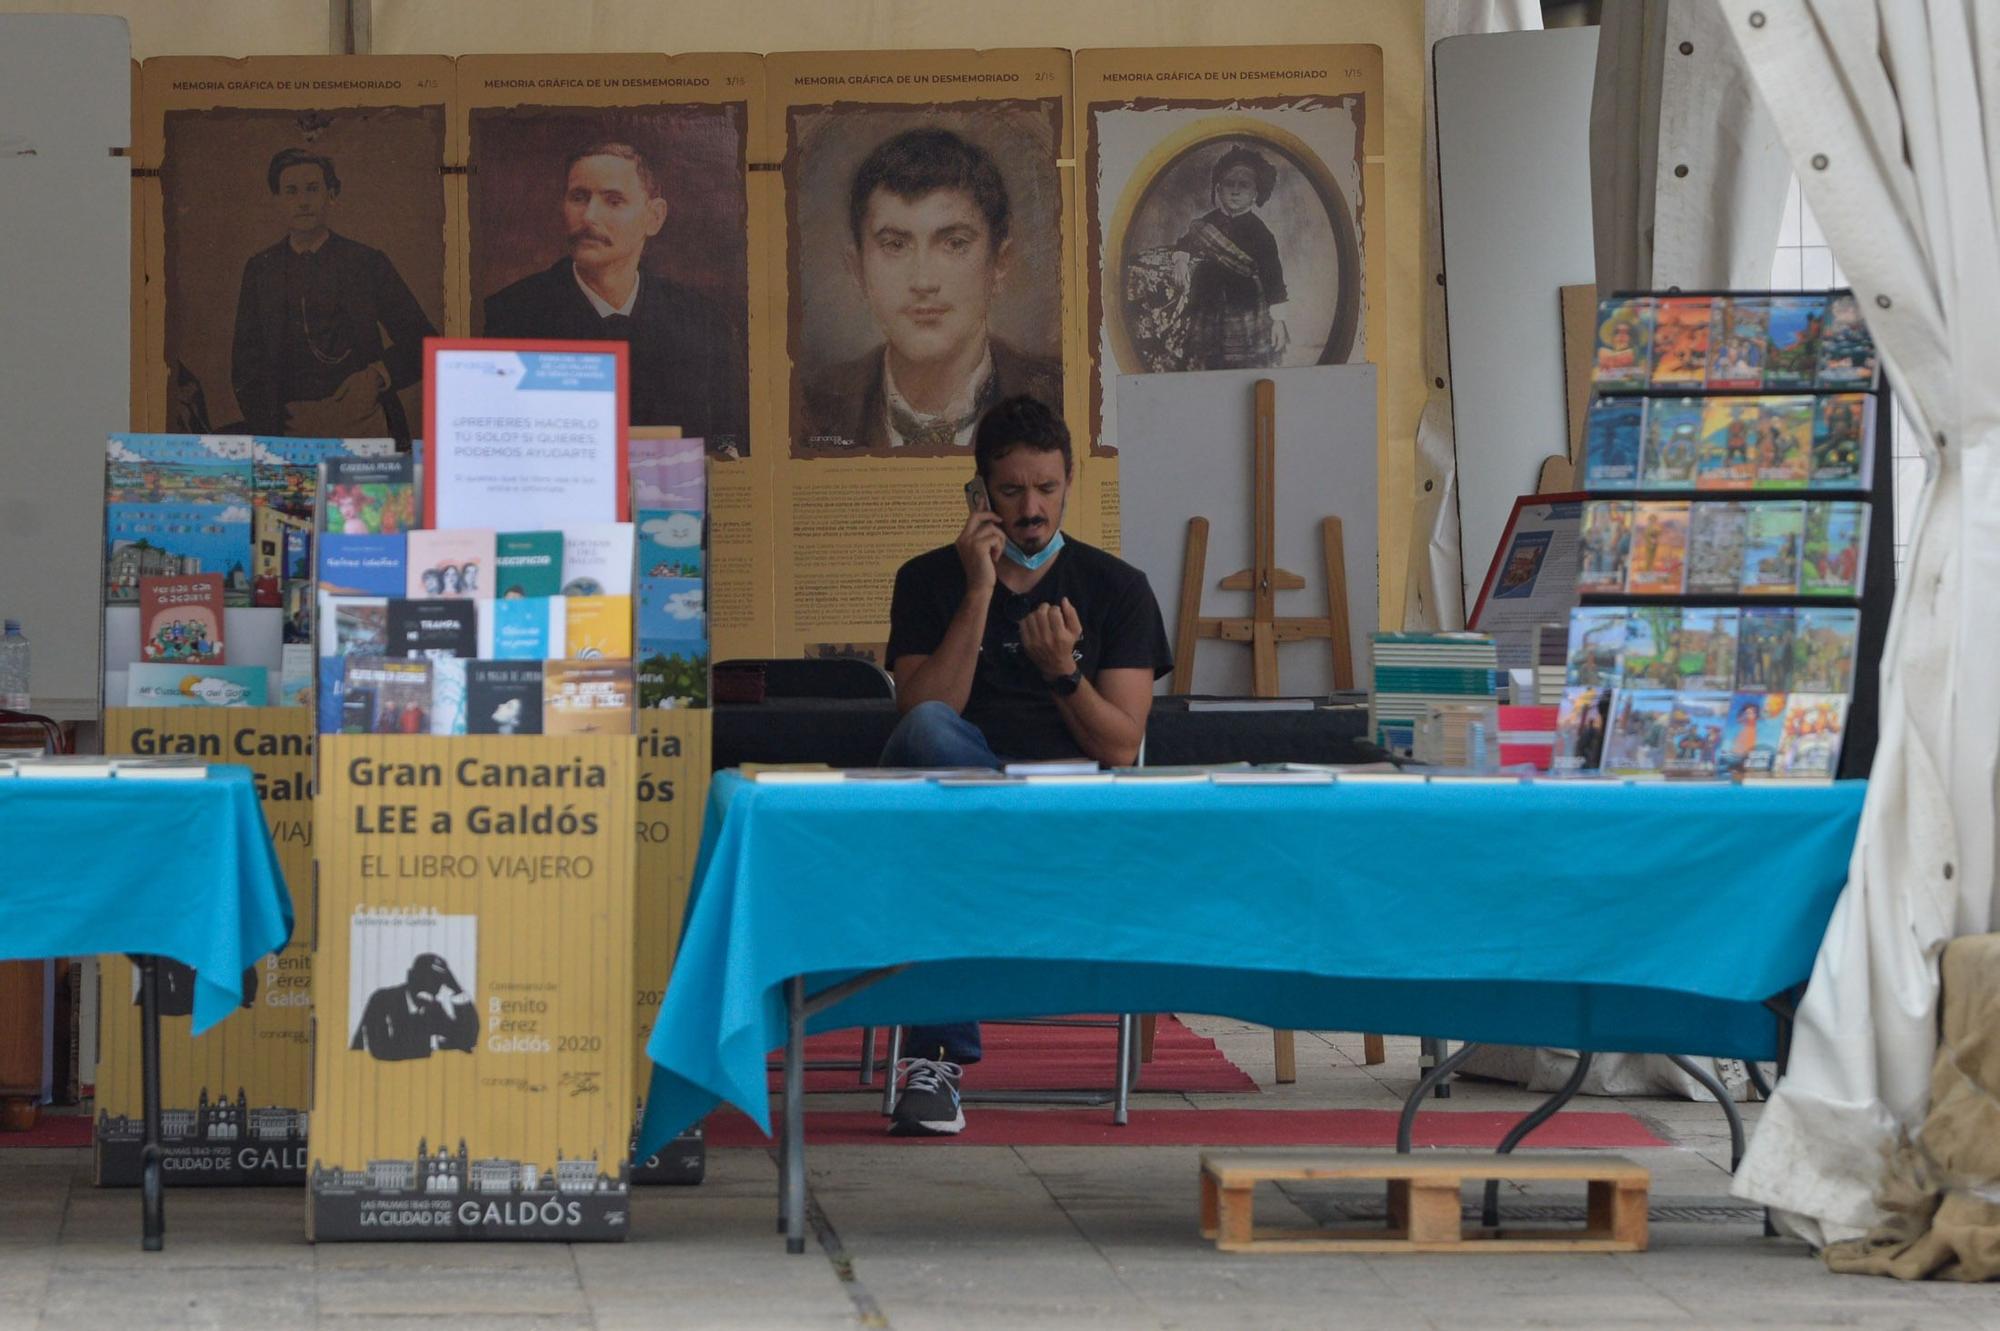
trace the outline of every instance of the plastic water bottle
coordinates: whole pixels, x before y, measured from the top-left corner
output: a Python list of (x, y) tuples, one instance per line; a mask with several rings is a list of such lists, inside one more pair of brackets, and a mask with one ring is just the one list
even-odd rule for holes
[(19, 620), (7, 619), (4, 623), (4, 636), (0, 636), (0, 709), (27, 711), (30, 706), (30, 644), (23, 634)]

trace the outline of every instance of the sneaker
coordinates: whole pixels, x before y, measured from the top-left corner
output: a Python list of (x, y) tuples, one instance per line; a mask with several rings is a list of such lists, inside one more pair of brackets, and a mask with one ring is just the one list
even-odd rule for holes
[(889, 1131), (891, 1135), (954, 1135), (963, 1131), (966, 1122), (958, 1089), (963, 1070), (957, 1063), (919, 1058), (899, 1060), (897, 1071), (902, 1080)]

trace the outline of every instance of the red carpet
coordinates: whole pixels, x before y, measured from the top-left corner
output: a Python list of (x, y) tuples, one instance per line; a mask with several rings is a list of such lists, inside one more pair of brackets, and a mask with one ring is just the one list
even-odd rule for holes
[(44, 1112), (38, 1118), (36, 1126), (28, 1132), (0, 1132), (0, 1149), (13, 1147), (66, 1148), (89, 1147), (92, 1143), (92, 1119), (85, 1114), (55, 1114)]
[[(964, 1090), (1109, 1089), (1115, 1078), (1116, 1030), (1106, 1027), (983, 1025), (983, 1061), (965, 1070)], [(1138, 1085), (1150, 1092), (1255, 1094), (1260, 1089), (1250, 1076), (1227, 1059), (1213, 1041), (1199, 1035), (1170, 1015), (1158, 1018), (1153, 1060), (1144, 1065)], [(806, 1042), (807, 1060), (858, 1060), (861, 1045), (858, 1030), (813, 1035)], [(812, 1071), (807, 1074), (807, 1092), (864, 1091), (856, 1071)], [(876, 1032), (878, 1056), (887, 1054), (887, 1030)], [(776, 1091), (779, 1083), (774, 1061), (770, 1085)]]
[[(809, 1144), (922, 1146), (928, 1144), (1096, 1146), (1306, 1146), (1394, 1148), (1398, 1114), (1390, 1110), (1247, 1110), (1151, 1109), (1134, 1104), (1127, 1127), (1113, 1126), (1110, 1108), (1014, 1109), (969, 1105), (967, 1131), (955, 1137), (890, 1138), (880, 1113), (807, 1111), (807, 1137)], [(1547, 1149), (1626, 1149), (1668, 1146), (1635, 1117), (1621, 1112), (1564, 1111), (1526, 1138), (1525, 1147)], [(1424, 1111), (1417, 1120), (1414, 1145), (1492, 1150), (1520, 1117), (1503, 1111)], [(731, 1108), (714, 1112), (706, 1122), (710, 1147), (763, 1147), (769, 1144), (749, 1119)]]

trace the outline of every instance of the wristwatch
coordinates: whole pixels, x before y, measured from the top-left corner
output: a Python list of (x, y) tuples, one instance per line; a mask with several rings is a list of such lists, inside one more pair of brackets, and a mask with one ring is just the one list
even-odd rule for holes
[(1053, 695), (1059, 698), (1073, 696), (1078, 690), (1085, 679), (1080, 667), (1076, 667), (1067, 675), (1047, 681)]

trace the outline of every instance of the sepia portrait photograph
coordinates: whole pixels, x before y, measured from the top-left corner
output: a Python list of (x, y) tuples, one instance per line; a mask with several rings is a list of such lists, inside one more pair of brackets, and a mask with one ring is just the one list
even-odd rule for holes
[(791, 440), (794, 457), (969, 455), (973, 428), (984, 409), (1008, 395), (1029, 394), (1060, 410), (1063, 399), (1062, 193), (1056, 165), (1061, 103), (1051, 99), (916, 106), (846, 104), (790, 108), (786, 162), (792, 388)]
[(481, 337), (626, 341), (630, 348), (630, 423), (634, 426), (672, 426), (725, 460), (749, 455), (749, 283), (745, 153), (747, 110), (741, 103), (608, 108), (553, 106), (478, 108), (471, 112), (469, 201), (471, 330)]
[[(1094, 112), (1095, 217), (1092, 306), (1100, 377), (1094, 399), (1109, 412), (1114, 375), (1326, 365), (1366, 360), (1360, 215), (1362, 165), (1361, 96), (1291, 100), (1272, 107), (1237, 102), (1220, 109), (1189, 103), (1138, 103)], [(1099, 442), (1115, 445), (1115, 432), (1106, 428)]]
[(167, 112), (161, 177), (164, 220), (166, 428), (173, 432), (345, 438), (393, 437), (406, 443), (421, 409), (422, 341), (441, 327), (445, 292), (443, 107), (376, 108), (312, 111), (225, 108)]

